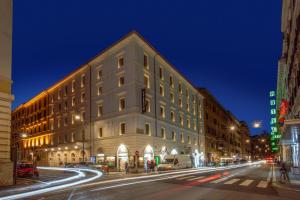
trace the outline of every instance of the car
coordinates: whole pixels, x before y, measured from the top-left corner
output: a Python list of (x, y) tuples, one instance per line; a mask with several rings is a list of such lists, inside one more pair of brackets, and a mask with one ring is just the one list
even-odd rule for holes
[(36, 166), (34, 166), (32, 162), (20, 162), (22, 163), (17, 163), (17, 176), (20, 177), (30, 177), (28, 176), (32, 177), (34, 176), (38, 177), (39, 175), (39, 171), (38, 171)]

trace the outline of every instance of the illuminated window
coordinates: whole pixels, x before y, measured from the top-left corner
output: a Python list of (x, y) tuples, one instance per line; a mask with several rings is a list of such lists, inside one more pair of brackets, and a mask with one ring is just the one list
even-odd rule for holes
[(160, 85), (160, 95), (163, 96), (164, 96), (164, 86), (162, 85)]
[(73, 131), (71, 134), (71, 142), (74, 142), (75, 140), (75, 133)]
[(121, 56), (118, 60), (118, 68), (120, 68), (124, 66), (124, 58), (122, 57)]
[(180, 125), (183, 126), (184, 124), (183, 115), (181, 114), (179, 118), (180, 118)]
[(85, 93), (83, 91), (81, 94), (81, 102), (84, 102), (85, 100)]
[(103, 113), (103, 107), (104, 106), (100, 105), (98, 107), (98, 117), (101, 117)]
[(82, 111), (81, 114), (81, 121), (85, 121), (86, 118), (85, 111)]
[(160, 106), (160, 116), (163, 118), (165, 118), (165, 107), (164, 106)]
[(98, 94), (99, 96), (103, 94), (102, 87), (100, 85), (98, 88)]
[(72, 80), (72, 92), (76, 91), (75, 90), (75, 80)]
[(190, 128), (191, 128), (191, 125), (190, 120), (191, 119), (187, 118), (187, 127)]
[(174, 111), (171, 111), (170, 113), (170, 117), (172, 122), (175, 122), (175, 116)]
[(178, 104), (181, 109), (183, 106), (182, 99), (180, 97), (178, 100)]
[(75, 101), (76, 102), (75, 96), (73, 96), (72, 99), (72, 107), (76, 106), (75, 105)]
[(150, 99), (146, 99), (146, 110), (147, 112), (151, 112), (151, 106)]
[(174, 93), (172, 92), (170, 92), (170, 99), (173, 104), (175, 101)]
[(159, 70), (159, 74), (160, 80), (164, 80), (163, 71), (162, 67), (160, 67)]
[(149, 77), (148, 75), (144, 75), (144, 87), (149, 89), (150, 88), (150, 84)]
[(190, 109), (190, 105), (188, 101), (186, 104), (186, 109), (189, 113)]
[(81, 78), (81, 87), (84, 87), (85, 85), (85, 75), (82, 75)]
[(175, 131), (172, 131), (172, 139), (175, 143), (176, 139), (176, 135)]
[(123, 76), (121, 77), (119, 77), (119, 87), (123, 86), (125, 83), (125, 77)]
[(180, 135), (181, 143), (184, 143), (184, 138), (183, 133), (182, 131)]
[(125, 98), (120, 98), (119, 101), (119, 111), (123, 111), (125, 108), (125, 102), (126, 104)]

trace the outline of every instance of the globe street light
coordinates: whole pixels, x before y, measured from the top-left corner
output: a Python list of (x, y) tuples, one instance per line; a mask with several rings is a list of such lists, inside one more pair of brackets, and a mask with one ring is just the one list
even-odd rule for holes
[(230, 129), (232, 131), (236, 130), (235, 129), (235, 126), (231, 126)]
[(253, 128), (261, 128), (262, 124), (261, 121), (254, 121), (252, 124)]

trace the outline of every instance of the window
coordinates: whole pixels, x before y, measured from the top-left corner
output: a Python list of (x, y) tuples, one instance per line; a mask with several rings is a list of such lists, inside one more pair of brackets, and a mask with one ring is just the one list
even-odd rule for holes
[(143, 61), (144, 67), (148, 69), (149, 68), (148, 61), (148, 56), (144, 54)]
[(183, 120), (183, 115), (180, 115), (180, 125), (183, 126), (184, 125)]
[(195, 132), (197, 129), (197, 123), (195, 119), (194, 118), (193, 128)]
[(186, 89), (186, 98), (189, 99), (190, 97), (188, 89)]
[(85, 75), (82, 75), (81, 78), (81, 87), (84, 87), (85, 85)]
[(76, 106), (75, 105), (76, 99), (75, 101), (75, 96), (73, 96), (72, 99), (72, 107)]
[(103, 136), (103, 131), (102, 127), (100, 127), (98, 133), (98, 138), (102, 138)]
[(71, 120), (71, 124), (74, 124), (75, 122), (75, 114), (72, 114)]
[(172, 139), (175, 143), (176, 139), (176, 134), (173, 130), (172, 132)]
[(68, 87), (66, 85), (64, 91), (64, 96), (67, 96), (68, 92)]
[(191, 140), (189, 135), (187, 138), (188, 138), (188, 144), (191, 144)]
[(191, 119), (187, 118), (187, 127), (190, 128), (191, 126), (190, 120)]
[(181, 109), (183, 106), (182, 99), (180, 97), (178, 100), (178, 104)]
[(72, 92), (76, 91), (75, 90), (75, 80), (72, 80)]
[(81, 114), (81, 121), (85, 121), (86, 117), (85, 115), (85, 111), (82, 111)]
[(166, 139), (165, 129), (163, 128), (161, 128), (161, 138)]
[(84, 102), (85, 100), (85, 93), (83, 93), (85, 92), (81, 93), (81, 102)]
[(120, 135), (124, 135), (126, 130), (126, 124), (125, 123), (121, 123), (120, 126)]
[(98, 117), (101, 117), (103, 113), (103, 106), (102, 105), (98, 105)]
[(144, 75), (144, 87), (149, 89), (150, 88), (150, 84), (149, 77), (148, 75)]
[(162, 67), (160, 67), (159, 70), (159, 74), (160, 80), (164, 80), (163, 71)]
[(68, 124), (68, 117), (65, 117), (64, 120), (64, 126), (67, 126)]
[(125, 108), (125, 98), (121, 98), (119, 101), (119, 111), (123, 111)]
[(98, 70), (97, 77), (98, 80), (102, 80), (103, 76), (102, 74), (102, 70)]
[(51, 119), (50, 122), (50, 130), (54, 130), (54, 126), (53, 119)]
[(57, 128), (60, 128), (61, 127), (60, 120), (58, 117), (57, 122)]
[(147, 112), (151, 112), (151, 106), (150, 99), (146, 99), (146, 110)]
[(173, 76), (170, 76), (169, 80), (170, 78), (169, 83), (171, 88), (174, 88), (174, 85)]
[(71, 142), (74, 142), (75, 140), (75, 133), (73, 131), (71, 134)]
[(103, 91), (102, 92), (102, 87), (100, 85), (98, 88), (98, 93), (97, 93), (99, 96), (102, 95)]
[(181, 141), (181, 143), (184, 143), (184, 138), (183, 133), (182, 131), (180, 135)]
[(170, 113), (170, 117), (172, 122), (175, 122), (175, 116), (174, 111), (171, 111)]
[(120, 68), (124, 66), (124, 58), (122, 57), (118, 59), (118, 68)]
[(68, 106), (68, 102), (66, 100), (64, 103), (64, 109), (67, 110)]
[(59, 90), (58, 93), (58, 100), (62, 99), (61, 98), (61, 90)]
[(186, 109), (189, 113), (190, 109), (190, 103), (188, 101), (186, 104)]
[(164, 86), (162, 85), (160, 85), (160, 95), (163, 96), (164, 96)]
[(124, 76), (120, 77), (119, 78), (119, 87), (123, 86), (125, 82), (125, 80)]
[(165, 107), (164, 106), (160, 106), (160, 116), (163, 118), (165, 118)]
[(64, 143), (67, 143), (68, 141), (68, 135), (66, 134), (64, 134)]
[(150, 124), (148, 123), (146, 123), (145, 126), (145, 134), (150, 136), (151, 134), (150, 128)]
[(174, 93), (172, 92), (170, 92), (170, 99), (173, 104), (175, 101)]
[(183, 94), (182, 93), (182, 84), (180, 82), (178, 85), (178, 89), (179, 93)]

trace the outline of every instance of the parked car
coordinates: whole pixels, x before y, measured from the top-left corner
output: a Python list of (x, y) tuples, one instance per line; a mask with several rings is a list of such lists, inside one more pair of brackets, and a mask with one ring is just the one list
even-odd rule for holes
[(177, 169), (190, 168), (192, 167), (192, 163), (190, 155), (169, 155), (165, 157), (164, 161), (162, 161), (162, 163), (158, 165), (158, 170), (168, 170)]
[(38, 171), (36, 166), (34, 166), (32, 162), (20, 162), (22, 163), (17, 163), (17, 176), (20, 177), (36, 176), (37, 178), (39, 175), (39, 171)]

